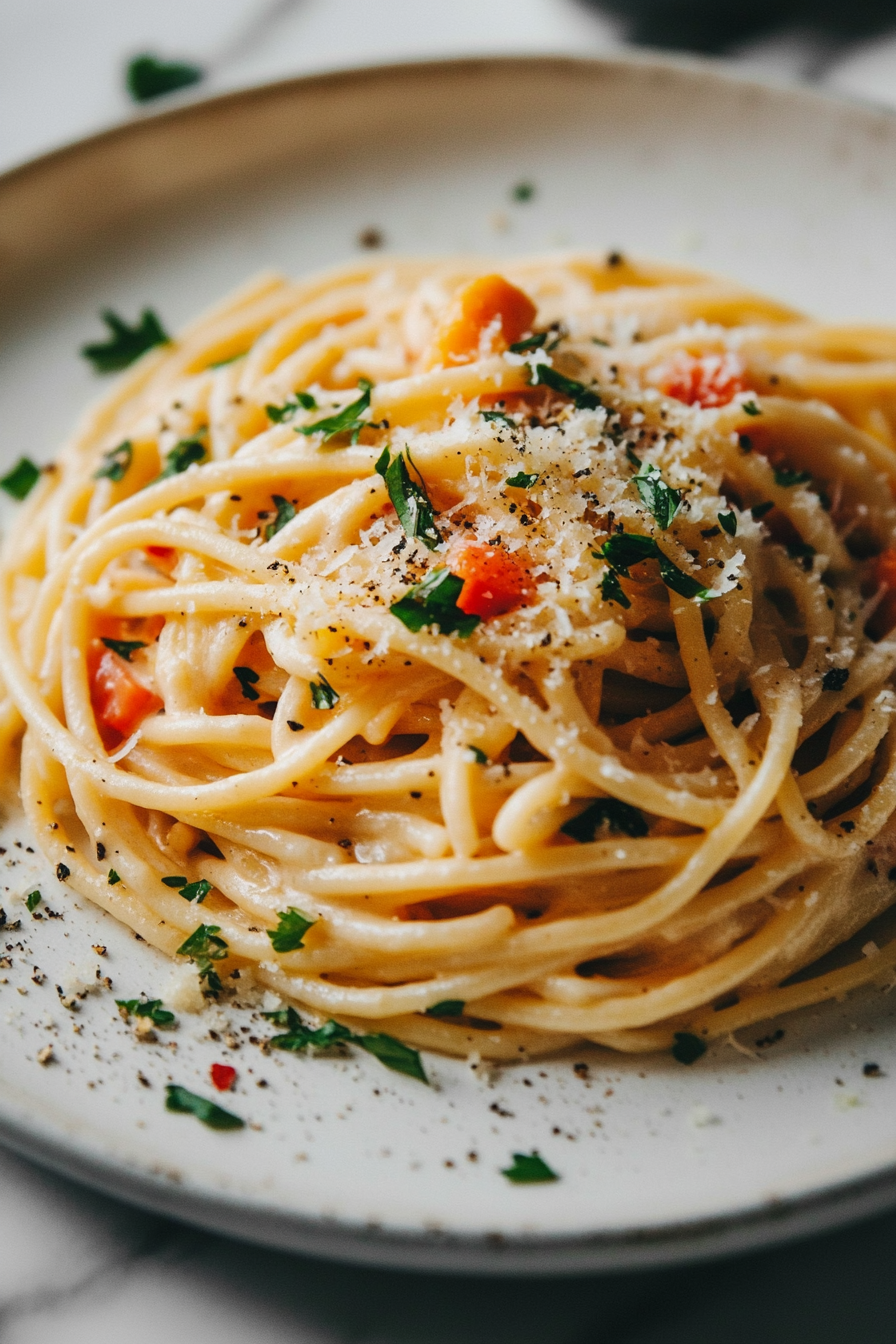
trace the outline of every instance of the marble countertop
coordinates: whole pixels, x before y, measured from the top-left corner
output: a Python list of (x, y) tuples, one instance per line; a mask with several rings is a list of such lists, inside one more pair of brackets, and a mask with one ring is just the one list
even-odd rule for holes
[[(106, 1339), (136, 1344), (216, 1344), (224, 1338), (264, 1344), (679, 1344), (890, 1343), (896, 1314), (896, 1278), (892, 1271), (896, 1214), (799, 1244), (690, 1268), (570, 1279), (483, 1280), (375, 1270), (315, 1261), (216, 1237), (125, 1206), (0, 1152), (0, 1344), (86, 1344)], [(412, 58), (508, 51), (592, 54), (611, 51), (624, 43), (623, 25), (578, 0), (304, 0), (3, 0), (0, 10), (0, 170), (133, 114), (121, 84), (124, 62), (142, 49), (195, 60), (209, 71), (201, 90), (216, 91), (301, 72)], [(823, 62), (811, 33), (788, 28), (743, 45), (728, 57), (742, 68), (778, 80), (811, 79), (835, 91), (896, 106), (896, 18), (893, 32), (844, 49), (827, 47)]]

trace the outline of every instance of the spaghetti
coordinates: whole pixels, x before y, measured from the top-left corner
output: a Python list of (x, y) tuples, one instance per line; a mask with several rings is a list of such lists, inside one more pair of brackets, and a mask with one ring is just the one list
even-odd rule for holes
[(236, 970), (322, 1017), (447, 1052), (505, 1058), (549, 1052), (585, 1038), (631, 1052), (665, 1047), (682, 1031), (703, 1039), (892, 976), (896, 943), (872, 944), (837, 968), (796, 975), (860, 930), (894, 901), (896, 590), (896, 331), (824, 325), (716, 278), (656, 265), (580, 255), (513, 262), (498, 276), (476, 262), (359, 264), (296, 283), (265, 276), (138, 360), (86, 419), (21, 511), (2, 558), (2, 729), (10, 745), (22, 728), (21, 795), (30, 824), (59, 876), (165, 952), (193, 962), (206, 995), (224, 995)]

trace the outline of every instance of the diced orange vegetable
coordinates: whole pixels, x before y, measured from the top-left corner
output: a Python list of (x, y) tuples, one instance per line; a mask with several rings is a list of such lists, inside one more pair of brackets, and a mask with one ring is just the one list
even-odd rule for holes
[(137, 678), (127, 662), (114, 652), (104, 646), (100, 640), (92, 640), (88, 652), (88, 673), (92, 706), (101, 735), (108, 747), (111, 734), (117, 734), (122, 738), (129, 737), (146, 717), (162, 708), (164, 702)]
[(452, 557), (449, 568), (453, 574), (465, 581), (456, 605), (465, 613), (478, 616), (484, 620), (513, 611), (519, 607), (530, 604), (534, 596), (534, 584), (526, 565), (513, 554), (501, 547), (467, 541)]
[[(426, 363), (428, 367), (456, 365), (473, 361), (483, 354), (503, 351), (530, 330), (538, 309), (526, 294), (498, 274), (490, 274), (472, 281), (456, 295), (436, 333)], [(488, 339), (483, 343), (483, 333), (488, 333)]]
[(896, 549), (889, 548), (876, 557), (873, 563), (873, 575), (876, 591), (883, 587), (885, 591), (869, 623), (868, 630), (873, 637), (882, 638), (896, 628)]
[(160, 562), (164, 567), (169, 567), (173, 564), (177, 554), (176, 549), (172, 547), (150, 545), (145, 547), (145, 551), (151, 558)]
[(726, 405), (746, 389), (744, 366), (739, 356), (730, 352), (721, 355), (709, 354), (699, 357), (683, 352), (673, 357), (660, 373), (660, 389), (665, 393), (687, 404), (710, 408)]
[(210, 1068), (211, 1079), (216, 1089), (220, 1091), (227, 1091), (232, 1090), (237, 1074), (236, 1070), (233, 1066), (219, 1063), (213, 1063)]

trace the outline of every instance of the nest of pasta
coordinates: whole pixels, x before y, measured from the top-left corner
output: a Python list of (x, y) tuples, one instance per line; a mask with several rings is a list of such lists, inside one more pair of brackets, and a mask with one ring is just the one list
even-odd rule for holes
[(321, 1021), (455, 1053), (510, 1058), (590, 1040), (633, 1052), (698, 1041), (892, 975), (896, 945), (863, 935), (830, 966), (817, 960), (851, 939), (893, 902), (894, 723), (896, 332), (823, 325), (718, 279), (612, 256), (523, 260), (495, 269), (479, 262), (361, 264), (296, 283), (264, 276), (171, 340), (153, 314), (143, 314), (142, 354), (41, 478), (6, 546), (3, 568), (3, 728), (10, 743), (24, 724), (20, 791), (36, 836), (61, 877), (158, 947), (194, 966), (202, 993), (218, 998), (252, 977), (307, 1013), (289, 1018), (311, 1045), (331, 1042)]

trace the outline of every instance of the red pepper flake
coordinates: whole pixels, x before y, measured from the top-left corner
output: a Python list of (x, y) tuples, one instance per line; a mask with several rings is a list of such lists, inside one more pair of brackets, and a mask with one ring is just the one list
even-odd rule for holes
[(210, 1069), (211, 1080), (216, 1089), (223, 1092), (231, 1090), (235, 1082), (237, 1074), (235, 1068), (229, 1065), (218, 1063), (213, 1063)]

